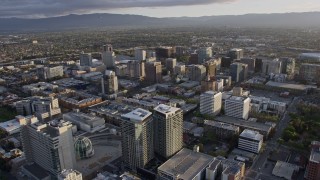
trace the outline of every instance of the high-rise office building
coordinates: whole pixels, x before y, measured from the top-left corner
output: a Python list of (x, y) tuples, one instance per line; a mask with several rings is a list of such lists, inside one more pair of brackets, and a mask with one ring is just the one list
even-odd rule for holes
[(202, 48), (198, 49), (198, 64), (201, 64), (207, 60), (207, 59), (212, 57), (212, 48), (210, 47), (200, 47)]
[(112, 68), (115, 66), (114, 55), (113, 49), (112, 45), (108, 44), (109, 45), (104, 45), (103, 47), (102, 56), (102, 60), (107, 69)]
[(221, 67), (224, 68), (230, 68), (230, 64), (231, 65), (233, 61), (234, 60), (229, 57), (222, 57), (221, 60)]
[(216, 88), (216, 83), (215, 78), (208, 76), (204, 79), (206, 80), (202, 80), (201, 83), (201, 91), (203, 92), (210, 91), (214, 91)]
[(161, 62), (147, 62), (145, 66), (145, 75), (146, 73), (145, 81), (151, 83), (158, 83), (162, 81), (162, 67)]
[(244, 53), (243, 49), (235, 48), (233, 49), (232, 49), (228, 52), (227, 56), (231, 58), (232, 60), (239, 59), (243, 58), (244, 54)]
[(256, 58), (255, 65), (255, 72), (262, 72), (262, 63), (263, 65), (262, 60), (264, 59), (260, 58)]
[(128, 77), (136, 79), (143, 79), (145, 76), (145, 62), (139, 61), (129, 61), (127, 64), (127, 73)]
[(155, 145), (155, 152), (161, 156), (165, 158), (169, 158), (170, 157), (180, 150), (183, 146), (183, 114), (182, 109), (169, 106), (162, 104), (161, 104), (154, 108), (154, 112), (153, 116), (155, 127), (154, 131), (155, 131), (154, 135), (155, 139), (154, 143)]
[(80, 66), (90, 66), (91, 68), (92, 64), (92, 57), (91, 53), (86, 53), (82, 52), (80, 55)]
[(170, 58), (174, 53), (174, 49), (172, 47), (168, 47), (162, 46), (164, 47), (159, 47), (155, 49), (156, 53), (156, 57), (160, 59), (166, 58)]
[(222, 93), (220, 92), (208, 91), (206, 92), (201, 94), (200, 97), (200, 112), (201, 114), (214, 115), (214, 116), (220, 113), (222, 105)]
[(37, 122), (31, 119), (20, 119), (21, 129), (21, 138), (24, 151), (26, 158), (28, 162), (33, 162), (37, 164), (49, 172), (56, 176), (64, 169), (75, 169), (75, 155), (72, 132), (72, 125), (70, 122), (60, 121), (53, 121), (49, 123), (45, 124)]
[(202, 65), (190, 65), (186, 66), (186, 75), (190, 80), (195, 81), (199, 81), (203, 80), (206, 76), (206, 67)]
[(186, 47), (180, 46), (176, 46), (175, 48), (176, 56), (182, 56), (186, 55), (188, 49)]
[[(117, 93), (118, 91), (118, 79), (116, 75), (115, 76), (115, 72), (108, 70), (106, 70), (105, 73), (105, 80), (103, 82), (102, 87), (102, 91), (106, 91), (105, 92), (106, 93)], [(103, 93), (105, 93), (103, 92), (101, 92)]]
[(270, 75), (271, 73), (274, 74), (280, 74), (281, 72), (282, 63), (279, 59), (276, 59), (272, 60), (263, 60), (262, 63), (262, 74), (266, 75)]
[(175, 66), (174, 70), (174, 74), (177, 75), (185, 75), (186, 70), (186, 66), (183, 64), (179, 64)]
[(62, 171), (58, 176), (58, 180), (82, 180), (82, 175), (79, 171), (71, 169), (66, 170), (66, 169)]
[(304, 81), (313, 82), (320, 82), (320, 65), (318, 64), (303, 64), (300, 66), (299, 75), (300, 80)]
[(230, 98), (225, 100), (225, 107), (224, 105), (225, 111), (225, 115), (241, 119), (248, 119), (250, 107), (250, 98), (240, 97), (235, 96), (231, 96)]
[(205, 65), (207, 73), (207, 76), (212, 77), (214, 77), (216, 75), (217, 69), (216, 61), (208, 61), (203, 65)]
[(248, 72), (253, 73), (255, 72), (255, 65), (256, 59), (252, 58), (241, 58), (240, 62), (244, 64), (247, 64), (248, 66)]
[(143, 168), (154, 156), (154, 136), (153, 138), (154, 130), (154, 126), (153, 122), (152, 113), (143, 109), (139, 108), (121, 116), (121, 123), (122, 145), (122, 157), (124, 162), (127, 167), (134, 171), (138, 168)]
[(319, 180), (320, 178), (320, 142), (318, 141), (312, 141), (311, 144), (311, 151), (309, 159), (309, 162), (306, 169), (305, 175), (305, 179), (310, 180)]
[(243, 150), (255, 153), (259, 153), (262, 146), (263, 140), (263, 134), (262, 136), (259, 132), (250, 130), (248, 129), (246, 129), (240, 134), (238, 144), (238, 148)]
[(286, 57), (281, 58), (279, 59), (281, 62), (282, 63), (281, 68), (281, 72), (282, 74), (286, 74), (290, 77), (292, 78), (294, 74), (295, 70), (295, 59)]
[(194, 64), (198, 64), (198, 54), (196, 53), (191, 53), (190, 55), (188, 64), (190, 65)]
[(245, 80), (246, 80), (248, 72), (248, 65), (246, 64), (238, 63), (234, 63), (230, 65), (230, 75), (232, 79), (232, 81), (237, 82), (241, 82)]
[(146, 50), (139, 48), (135, 48), (135, 59), (139, 61), (143, 61), (146, 60)]
[(166, 61), (166, 69), (172, 73), (174, 72), (174, 69), (177, 63), (177, 59), (175, 58), (167, 58)]

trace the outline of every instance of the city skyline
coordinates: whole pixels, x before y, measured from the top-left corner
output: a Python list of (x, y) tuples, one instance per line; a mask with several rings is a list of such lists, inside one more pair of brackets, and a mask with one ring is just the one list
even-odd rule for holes
[(148, 16), (153, 17), (198, 17), (203, 16), (226, 15), (259, 14), (299, 12), (304, 12), (319, 11), (320, 5), (316, 0), (298, 1), (300, 0), (281, 0), (283, 1), (272, 0), (266, 1), (258, 0), (199, 0), (201, 1), (189, 0), (185, 1), (179, 0), (175, 1), (163, 0), (141, 0), (135, 1), (131, 0), (111, 1), (113, 0), (103, 1), (98, 0), (90, 1), (81, 0), (76, 2), (72, 1), (47, 1), (45, 2), (37, 0), (28, 1), (27, 3), (23, 3), (19, 0), (15, 0), (13, 1), (5, 1), (0, 8), (0, 17), (42, 18), (49, 17), (62, 16), (72, 14), (112, 13), (119, 14), (131, 14)]

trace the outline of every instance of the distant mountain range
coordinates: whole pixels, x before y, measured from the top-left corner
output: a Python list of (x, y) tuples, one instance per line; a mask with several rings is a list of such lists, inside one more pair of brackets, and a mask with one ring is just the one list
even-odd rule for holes
[(158, 18), (136, 15), (105, 14), (101, 14), (71, 15), (56, 17), (36, 19), (10, 18), (0, 18), (0, 31), (12, 32), (21, 31), (46, 31), (61, 30), (85, 28), (121, 27), (154, 27), (161, 26), (165, 27), (182, 26), (208, 26), (219, 27), (223, 26), (238, 27), (313, 27), (320, 27), (320, 12), (306, 12), (304, 13), (294, 13), (272, 14), (257, 14), (235, 15), (215, 16), (193, 17), (165, 18)]

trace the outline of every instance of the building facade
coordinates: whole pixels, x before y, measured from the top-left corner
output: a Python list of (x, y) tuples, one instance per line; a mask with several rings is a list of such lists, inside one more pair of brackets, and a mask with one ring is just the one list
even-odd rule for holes
[(154, 136), (153, 138), (154, 130), (154, 126), (153, 122), (152, 113), (146, 110), (138, 108), (138, 109), (128, 113), (121, 116), (121, 123), (122, 145), (122, 157), (125, 164), (128, 168), (134, 171), (138, 168), (143, 168), (154, 156)]
[(240, 134), (238, 144), (238, 148), (243, 150), (255, 153), (259, 153), (262, 146), (263, 140), (263, 134), (262, 136), (259, 132), (247, 129), (246, 129)]
[(183, 111), (179, 108), (177, 108), (169, 106), (162, 104), (161, 104), (154, 108), (154, 111), (153, 116), (155, 127), (155, 131), (154, 135), (155, 139), (155, 152), (161, 156), (165, 158), (169, 158), (170, 157), (180, 150), (183, 146)]
[(113, 49), (112, 45), (108, 44), (109, 45), (105, 45), (104, 44), (103, 49), (101, 57), (102, 55), (102, 61), (106, 67), (107, 69), (112, 68), (115, 66), (114, 55)]
[(240, 97), (235, 96), (231, 96), (230, 98), (225, 100), (225, 107), (224, 105), (225, 111), (225, 115), (241, 119), (248, 119), (249, 115), (250, 107), (250, 98)]
[(206, 92), (201, 94), (200, 97), (200, 113), (203, 114), (211, 115), (215, 116), (219, 114), (221, 110), (222, 104), (222, 93), (220, 92), (208, 91)]
[(145, 81), (151, 83), (160, 83), (162, 80), (162, 67), (161, 62), (147, 62), (145, 68), (146, 78), (145, 76)]
[(24, 151), (28, 162), (33, 162), (37, 164), (54, 175), (57, 176), (62, 170), (67, 169), (75, 169), (75, 154), (73, 142), (72, 129), (72, 125), (70, 122), (60, 121), (59, 122), (53, 121), (49, 123), (45, 124), (26, 119), (20, 119), (21, 129), (21, 138)]
[(82, 52), (80, 55), (80, 66), (90, 66), (91, 68), (92, 64), (92, 57), (91, 53), (86, 53)]

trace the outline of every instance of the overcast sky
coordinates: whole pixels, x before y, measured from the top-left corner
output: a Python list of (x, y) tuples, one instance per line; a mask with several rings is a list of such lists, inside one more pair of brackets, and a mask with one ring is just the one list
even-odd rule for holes
[(320, 0), (0, 0), (0, 17), (21, 17), (32, 18), (58, 16), (72, 14), (105, 13), (130, 14), (136, 14), (157, 17), (173, 17), (190, 16), (225, 15), (235, 15), (253, 13), (272, 13), (297, 12), (320, 11)]

